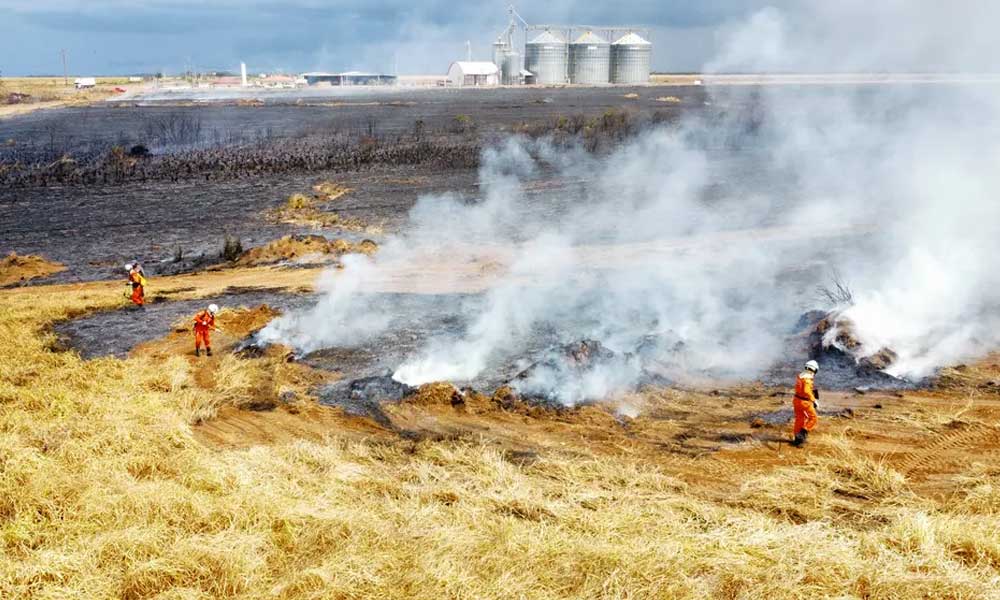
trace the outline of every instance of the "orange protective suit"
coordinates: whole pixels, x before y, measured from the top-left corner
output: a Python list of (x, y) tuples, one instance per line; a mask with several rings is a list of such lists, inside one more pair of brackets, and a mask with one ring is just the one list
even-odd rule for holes
[(794, 418), (793, 434), (798, 434), (799, 430), (812, 431), (818, 423), (818, 416), (815, 409), (814, 374), (808, 370), (799, 374), (795, 388), (795, 395), (793, 400)]
[(204, 310), (196, 315), (194, 319), (195, 347), (198, 351), (203, 345), (207, 349), (211, 349), (210, 333), (215, 327), (215, 317), (208, 310)]
[(130, 299), (136, 306), (144, 306), (144, 278), (140, 272), (136, 269), (134, 269), (129, 272), (128, 281), (132, 288)]

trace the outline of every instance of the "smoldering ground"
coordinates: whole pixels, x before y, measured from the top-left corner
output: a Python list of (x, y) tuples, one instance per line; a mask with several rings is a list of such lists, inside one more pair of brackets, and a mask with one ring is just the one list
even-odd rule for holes
[[(623, 355), (644, 347), (647, 363), (669, 372), (724, 378), (752, 378), (788, 358), (785, 339), (803, 311), (813, 308), (836, 310), (855, 325), (859, 357), (889, 346), (898, 356), (890, 373), (920, 379), (941, 366), (974, 356), (1000, 343), (1000, 275), (995, 267), (1000, 206), (993, 196), (1000, 182), (993, 166), (999, 149), (1000, 109), (994, 84), (953, 83), (930, 86), (837, 86), (821, 88), (724, 88), (709, 95), (715, 110), (666, 128), (652, 129), (605, 156), (515, 137), (483, 154), (479, 197), (425, 196), (411, 210), (409, 228), (385, 245), (376, 261), (359, 258), (324, 283), (325, 297), (314, 309), (281, 317), (263, 332), (265, 339), (285, 341), (305, 350), (363, 343), (390, 325), (391, 311), (369, 309), (365, 289), (400, 272), (424, 273), (428, 280), (471, 258), (487, 257), (497, 265), (480, 297), (448, 307), (466, 326), (431, 338), (399, 366), (394, 377), (411, 385), (444, 379), (468, 381), (528, 347), (546, 331), (566, 342), (590, 338)], [(768, 12), (738, 29), (739, 44), (728, 49), (719, 66), (756, 60), (749, 38), (771, 35), (766, 56), (798, 53), (795, 37), (781, 34), (790, 25)], [(641, 370), (624, 360), (585, 382), (567, 382), (557, 396), (567, 404), (606, 395), (636, 382)], [(853, 287), (853, 300), (840, 306), (825, 305), (814, 293), (834, 269)], [(587, 181), (577, 194), (525, 192), (526, 184), (552, 177)], [(924, 51), (919, 37), (909, 41), (916, 55)], [(758, 94), (757, 103), (742, 102), (744, 94)], [(754, 105), (753, 112), (727, 108)], [(555, 372), (553, 382), (569, 381)]]

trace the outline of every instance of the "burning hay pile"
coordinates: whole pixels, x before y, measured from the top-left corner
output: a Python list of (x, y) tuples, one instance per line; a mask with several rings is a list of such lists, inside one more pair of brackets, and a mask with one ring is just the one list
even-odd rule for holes
[(789, 345), (799, 354), (792, 362), (796, 365), (807, 358), (815, 359), (820, 364), (823, 380), (827, 386), (835, 388), (854, 388), (860, 386), (893, 389), (911, 387), (916, 383), (894, 376), (890, 370), (899, 360), (896, 351), (888, 347), (873, 347), (865, 343), (855, 324), (842, 310), (826, 311), (815, 310), (803, 314), (796, 327), (796, 332), (789, 341)]
[(822, 319), (815, 325), (815, 333), (822, 336), (814, 350), (826, 352), (840, 352), (855, 359), (859, 370), (870, 373), (881, 372), (891, 367), (898, 357), (897, 353), (892, 349), (884, 346), (873, 352), (859, 340), (854, 322), (840, 312), (833, 312)]

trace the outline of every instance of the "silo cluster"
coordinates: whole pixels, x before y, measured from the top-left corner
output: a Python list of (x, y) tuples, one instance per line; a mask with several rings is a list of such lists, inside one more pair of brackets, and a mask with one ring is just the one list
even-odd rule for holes
[(637, 33), (630, 32), (611, 43), (593, 31), (586, 31), (569, 43), (553, 31), (546, 30), (525, 44), (525, 69), (532, 74), (534, 83), (546, 85), (571, 83), (584, 85), (621, 84), (643, 84), (649, 82), (652, 44)]
[[(503, 84), (533, 83), (544, 85), (578, 84), (585, 85), (625, 84), (632, 85), (649, 83), (652, 44), (640, 34), (641, 28), (617, 26), (555, 25), (530, 26), (510, 7), (511, 21), (493, 45), (493, 62), (496, 66)], [(518, 28), (517, 19), (524, 26), (525, 38), (522, 68), (522, 55), (514, 51), (514, 36)]]

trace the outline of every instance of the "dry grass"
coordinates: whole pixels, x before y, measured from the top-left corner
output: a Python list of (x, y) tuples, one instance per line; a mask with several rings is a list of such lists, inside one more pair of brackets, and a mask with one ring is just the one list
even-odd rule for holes
[[(77, 104), (85, 104), (102, 100), (115, 94), (114, 88), (120, 86), (124, 88), (134, 87), (141, 84), (129, 84), (126, 78), (97, 78), (97, 85), (93, 88), (77, 90), (73, 83), (75, 76), (70, 76), (68, 86), (62, 77), (26, 77), (14, 78), (6, 77), (0, 78), (0, 117), (12, 116), (39, 109), (60, 107)], [(14, 94), (27, 94), (28, 98), (21, 103), (6, 105), (7, 95)]]
[(280, 222), (317, 229), (335, 229), (348, 231), (365, 232), (375, 235), (382, 233), (381, 226), (368, 224), (357, 218), (346, 217), (334, 212), (329, 212), (323, 209), (324, 205), (334, 202), (352, 190), (332, 181), (324, 181), (313, 185), (313, 195), (297, 193), (290, 196), (285, 203), (271, 212), (271, 217)]
[(312, 189), (317, 198), (325, 202), (334, 201), (351, 191), (351, 189), (336, 182), (330, 181), (323, 181), (314, 185)]
[(206, 403), (237, 402), (260, 384), (252, 362), (226, 358), (214, 389), (196, 387), (187, 360), (144, 357), (83, 361), (74, 354), (51, 352), (47, 323), (85, 311), (116, 306), (120, 299), (96, 286), (78, 286), (56, 294), (39, 287), (0, 291), (0, 550), (0, 598), (996, 598), (1000, 587), (1000, 535), (995, 464), (983, 464), (968, 472), (956, 499), (938, 504), (913, 496), (905, 479), (879, 460), (857, 453), (849, 438), (833, 441), (833, 451), (794, 470), (775, 470), (763, 476), (735, 475), (746, 479), (740, 496), (712, 498), (674, 477), (668, 465), (627, 454), (593, 454), (584, 446), (553, 449), (529, 463), (511, 460), (502, 448), (475, 439), (429, 442), (347, 438), (334, 431), (322, 442), (299, 441), (239, 450), (212, 450), (196, 442), (189, 424)]
[(328, 239), (318, 235), (298, 235), (296, 236), (285, 236), (261, 246), (253, 248), (245, 252), (235, 261), (238, 266), (264, 265), (291, 261), (299, 263), (322, 263), (345, 254), (356, 253), (371, 255), (377, 251), (378, 246), (372, 239), (354, 243), (341, 239)]
[(0, 260), (0, 287), (8, 286), (51, 275), (66, 270), (65, 266), (60, 263), (48, 260), (42, 257), (33, 255), (21, 255), (11, 252)]

